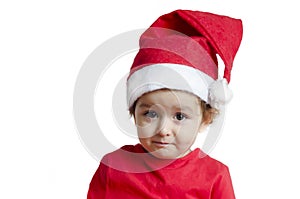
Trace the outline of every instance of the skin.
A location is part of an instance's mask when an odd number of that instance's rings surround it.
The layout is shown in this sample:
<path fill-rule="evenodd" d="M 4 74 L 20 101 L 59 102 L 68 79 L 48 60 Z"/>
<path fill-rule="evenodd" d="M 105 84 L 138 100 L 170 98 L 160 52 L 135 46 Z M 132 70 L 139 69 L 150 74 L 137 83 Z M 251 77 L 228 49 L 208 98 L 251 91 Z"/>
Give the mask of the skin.
<path fill-rule="evenodd" d="M 146 94 L 140 97 L 137 102 L 134 114 L 134 117 L 140 142 L 145 149 L 157 158 L 164 159 L 176 159 L 187 155 L 191 150 L 190 148 L 194 142 L 199 132 L 203 131 L 207 126 L 206 122 L 202 122 L 202 112 L 199 100 L 199 98 L 194 95 L 182 91 L 166 90 L 158 90 Z"/>

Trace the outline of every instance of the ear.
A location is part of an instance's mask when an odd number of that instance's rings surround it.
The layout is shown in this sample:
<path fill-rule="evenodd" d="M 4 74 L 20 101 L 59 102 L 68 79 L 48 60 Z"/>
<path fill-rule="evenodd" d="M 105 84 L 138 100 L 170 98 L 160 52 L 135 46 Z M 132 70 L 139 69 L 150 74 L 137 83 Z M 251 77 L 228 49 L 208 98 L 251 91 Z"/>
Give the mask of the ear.
<path fill-rule="evenodd" d="M 204 117 L 203 117 L 200 125 L 198 131 L 200 133 L 206 130 L 206 129 L 212 122 L 212 118 L 207 115 Z"/>

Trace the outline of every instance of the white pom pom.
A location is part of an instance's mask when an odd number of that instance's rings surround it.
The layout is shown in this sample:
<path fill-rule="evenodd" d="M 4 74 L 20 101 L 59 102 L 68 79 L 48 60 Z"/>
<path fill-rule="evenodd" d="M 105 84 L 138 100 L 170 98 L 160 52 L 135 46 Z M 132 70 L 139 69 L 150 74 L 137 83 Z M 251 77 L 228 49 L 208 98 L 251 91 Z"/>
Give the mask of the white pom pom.
<path fill-rule="evenodd" d="M 209 92 L 209 103 L 212 107 L 217 108 L 221 105 L 226 105 L 232 98 L 233 94 L 231 90 L 229 89 L 227 80 L 225 79 L 215 81 L 210 87 Z"/>

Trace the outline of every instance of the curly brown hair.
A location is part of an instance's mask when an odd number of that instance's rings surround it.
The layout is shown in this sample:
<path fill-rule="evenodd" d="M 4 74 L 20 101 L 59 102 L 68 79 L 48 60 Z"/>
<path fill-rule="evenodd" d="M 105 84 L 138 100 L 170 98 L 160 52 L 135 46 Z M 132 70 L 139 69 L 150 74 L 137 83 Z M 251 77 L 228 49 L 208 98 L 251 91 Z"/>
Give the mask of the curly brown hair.
<path fill-rule="evenodd" d="M 200 100 L 200 104 L 202 112 L 202 122 L 205 124 L 211 124 L 216 116 L 216 115 L 220 114 L 219 113 L 218 109 L 211 107 L 211 105 L 200 99 L 198 100 Z"/>

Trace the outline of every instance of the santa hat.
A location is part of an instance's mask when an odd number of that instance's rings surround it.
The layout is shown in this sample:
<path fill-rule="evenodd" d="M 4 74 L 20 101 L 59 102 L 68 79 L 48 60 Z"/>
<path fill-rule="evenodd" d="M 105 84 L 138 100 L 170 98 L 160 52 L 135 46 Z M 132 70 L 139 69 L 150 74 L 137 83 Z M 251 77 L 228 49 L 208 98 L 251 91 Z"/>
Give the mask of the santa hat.
<path fill-rule="evenodd" d="M 219 104 L 225 104 L 230 100 L 232 95 L 228 87 L 234 58 L 238 50 L 242 37 L 242 22 L 241 20 L 205 12 L 186 10 L 177 10 L 161 16 L 140 36 L 140 48 L 133 62 L 127 82 L 127 96 L 128 106 L 131 107 L 136 100 L 145 93 L 165 88 L 185 91 L 193 94 L 215 107 Z M 217 57 L 217 53 L 223 61 L 225 66 L 224 77 L 219 80 Z"/>

